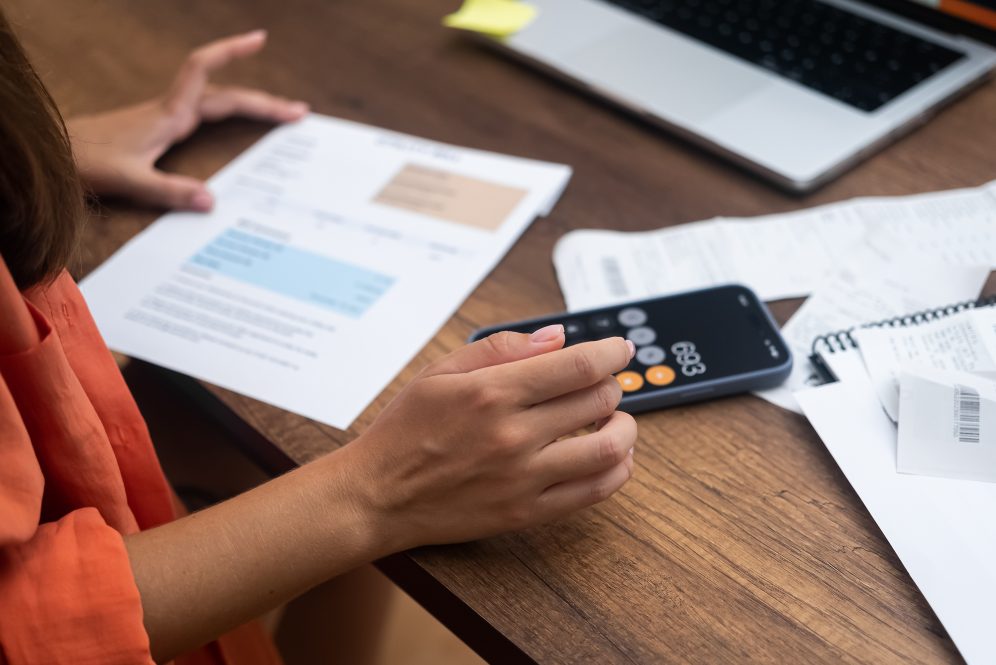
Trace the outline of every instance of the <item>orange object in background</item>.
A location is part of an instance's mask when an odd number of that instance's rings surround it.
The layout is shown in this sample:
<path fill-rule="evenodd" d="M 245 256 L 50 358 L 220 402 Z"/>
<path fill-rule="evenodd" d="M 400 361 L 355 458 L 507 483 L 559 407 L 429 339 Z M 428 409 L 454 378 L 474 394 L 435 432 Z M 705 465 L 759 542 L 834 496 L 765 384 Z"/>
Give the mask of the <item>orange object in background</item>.
<path fill-rule="evenodd" d="M 973 2 L 967 2 L 963 0 L 941 0 L 939 7 L 942 11 L 978 24 L 991 29 L 996 29 L 996 10 L 990 9 Z"/>

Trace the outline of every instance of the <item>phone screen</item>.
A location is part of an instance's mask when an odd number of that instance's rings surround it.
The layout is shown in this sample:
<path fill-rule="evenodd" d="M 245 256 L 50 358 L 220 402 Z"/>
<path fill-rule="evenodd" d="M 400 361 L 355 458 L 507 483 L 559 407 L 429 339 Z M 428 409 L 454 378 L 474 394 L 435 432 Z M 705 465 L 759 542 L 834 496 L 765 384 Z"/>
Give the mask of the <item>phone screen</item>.
<path fill-rule="evenodd" d="M 617 375 L 625 392 L 634 393 L 667 386 L 680 387 L 720 378 L 746 374 L 783 365 L 789 353 L 753 293 L 741 287 L 731 286 L 642 302 L 589 316 L 588 326 L 607 327 L 609 322 L 604 320 L 611 312 L 616 314 L 609 334 L 620 335 L 632 340 L 637 348 L 637 354 L 626 370 Z"/>
<path fill-rule="evenodd" d="M 682 388 L 705 382 L 783 366 L 789 357 L 789 352 L 762 305 L 751 291 L 739 286 L 731 285 L 573 314 L 568 313 L 543 323 L 564 323 L 568 345 L 614 336 L 623 336 L 634 342 L 637 352 L 629 367 L 616 375 L 624 392 L 633 396 L 662 388 Z M 505 328 L 529 333 L 537 325 L 533 323 Z"/>

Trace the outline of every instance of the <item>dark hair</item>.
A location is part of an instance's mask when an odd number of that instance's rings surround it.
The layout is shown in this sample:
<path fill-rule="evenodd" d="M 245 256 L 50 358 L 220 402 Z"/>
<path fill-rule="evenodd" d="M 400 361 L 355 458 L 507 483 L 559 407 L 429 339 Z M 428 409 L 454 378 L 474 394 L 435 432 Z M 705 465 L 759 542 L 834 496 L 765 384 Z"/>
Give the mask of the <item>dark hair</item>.
<path fill-rule="evenodd" d="M 19 288 L 24 289 L 53 278 L 66 266 L 77 250 L 80 233 L 86 212 L 85 201 L 65 125 L 56 105 L 35 72 L 7 20 L 0 10 L 0 254 Z"/>

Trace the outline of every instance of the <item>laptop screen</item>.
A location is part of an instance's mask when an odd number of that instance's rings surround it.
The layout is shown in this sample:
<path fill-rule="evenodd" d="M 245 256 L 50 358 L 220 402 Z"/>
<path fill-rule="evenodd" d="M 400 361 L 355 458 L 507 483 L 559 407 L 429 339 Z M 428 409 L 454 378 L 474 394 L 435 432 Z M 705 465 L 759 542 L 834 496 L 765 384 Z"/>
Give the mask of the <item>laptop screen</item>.
<path fill-rule="evenodd" d="M 996 29 L 996 0 L 978 0 L 974 1 L 960 0 L 910 0 L 939 11 L 988 29 Z"/>

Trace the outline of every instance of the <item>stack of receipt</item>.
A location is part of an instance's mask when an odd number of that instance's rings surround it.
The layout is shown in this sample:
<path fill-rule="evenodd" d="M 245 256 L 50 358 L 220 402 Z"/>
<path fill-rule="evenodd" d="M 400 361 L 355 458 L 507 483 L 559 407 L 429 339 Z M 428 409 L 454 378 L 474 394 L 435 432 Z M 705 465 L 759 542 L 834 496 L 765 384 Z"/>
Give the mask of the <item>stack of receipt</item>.
<path fill-rule="evenodd" d="M 982 187 L 904 197 L 858 199 L 790 213 L 739 219 L 721 218 L 646 232 L 622 232 L 602 230 L 581 230 L 568 233 L 559 241 L 552 257 L 568 309 L 579 310 L 732 282 L 746 284 L 764 300 L 804 296 L 816 290 L 824 280 L 862 254 L 863 265 L 874 270 L 879 262 L 898 260 L 968 266 L 996 266 L 996 180 Z"/>
<path fill-rule="evenodd" d="M 899 472 L 996 482 L 996 307 L 982 307 L 911 327 L 864 328 L 853 332 L 863 361 L 880 402 L 891 419 L 898 423 L 897 468 Z"/>

